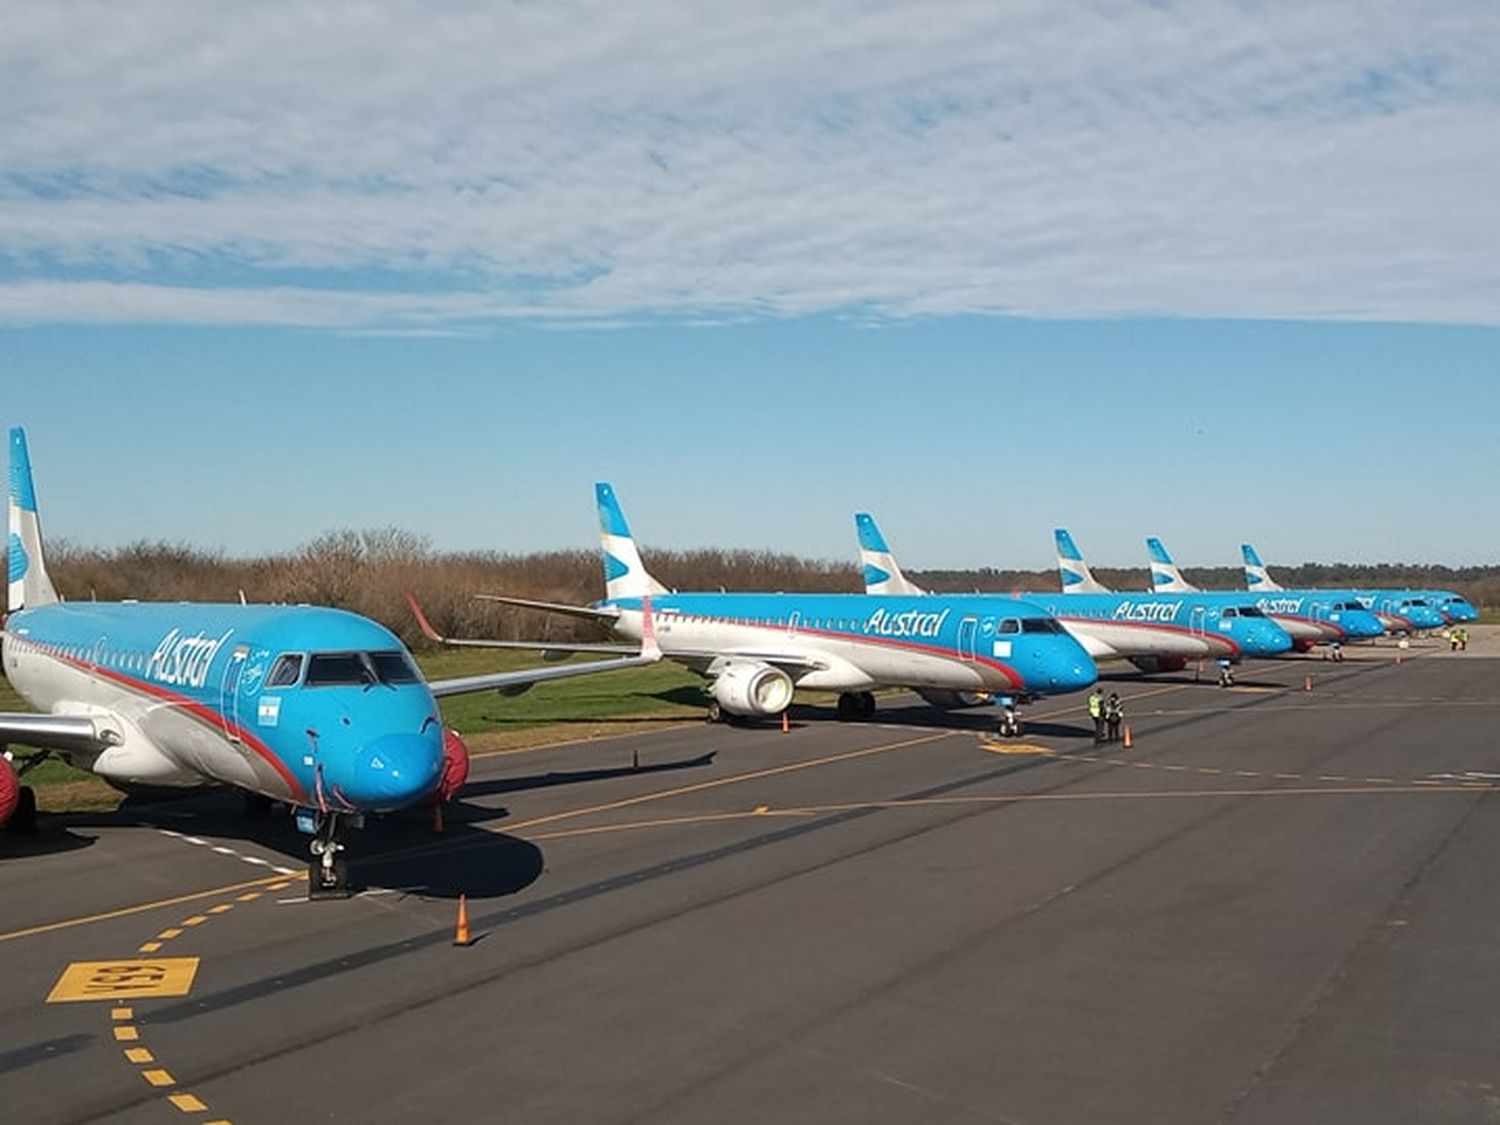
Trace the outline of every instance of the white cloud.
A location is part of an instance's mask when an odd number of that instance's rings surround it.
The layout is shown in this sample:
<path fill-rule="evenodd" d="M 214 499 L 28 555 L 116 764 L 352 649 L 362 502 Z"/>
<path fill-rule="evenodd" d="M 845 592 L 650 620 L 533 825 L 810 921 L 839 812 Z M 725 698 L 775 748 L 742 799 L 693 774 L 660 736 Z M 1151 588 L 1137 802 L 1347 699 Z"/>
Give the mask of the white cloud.
<path fill-rule="evenodd" d="M 213 322 L 414 330 L 500 318 L 594 321 L 656 311 L 688 315 L 858 310 L 897 316 L 986 311 L 1038 316 L 1155 315 L 1377 319 L 1500 324 L 1500 131 L 1500 9 L 1489 0 L 1453 0 L 1419 11 L 1402 2 L 968 3 L 773 2 L 737 7 L 717 4 L 141 3 L 28 5 L 9 18 L 0 61 L 0 321 Z"/>

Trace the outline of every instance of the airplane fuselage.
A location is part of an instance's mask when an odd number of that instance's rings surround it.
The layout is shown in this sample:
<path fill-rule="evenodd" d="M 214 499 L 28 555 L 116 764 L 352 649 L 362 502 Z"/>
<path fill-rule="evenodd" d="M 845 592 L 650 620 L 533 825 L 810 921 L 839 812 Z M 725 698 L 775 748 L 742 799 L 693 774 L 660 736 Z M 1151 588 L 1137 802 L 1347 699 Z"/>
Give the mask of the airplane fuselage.
<path fill-rule="evenodd" d="M 1152 657 L 1189 660 L 1207 658 L 1237 660 L 1245 656 L 1272 656 L 1292 648 L 1292 640 L 1283 629 L 1256 610 L 1248 596 L 1201 593 L 1189 594 L 1068 593 L 1029 594 L 1036 605 L 1054 616 L 1098 658 Z"/>
<path fill-rule="evenodd" d="M 1080 690 L 1095 681 L 1095 669 L 1086 652 L 1035 606 L 993 595 L 937 595 L 905 596 L 842 594 L 691 593 L 653 595 L 652 608 L 657 640 L 665 656 L 710 673 L 715 661 L 799 658 L 799 666 L 785 666 L 797 687 L 848 692 L 887 686 L 1040 695 Z M 621 610 L 616 628 L 622 635 L 639 640 L 642 626 L 641 599 L 621 598 L 603 603 Z"/>
<path fill-rule="evenodd" d="M 434 792 L 443 766 L 443 733 L 436 703 L 397 637 L 374 622 L 341 610 L 306 607 L 137 603 L 57 603 L 12 613 L 2 633 L 4 671 L 15 689 L 37 709 L 60 717 L 93 717 L 97 736 L 62 752 L 73 761 L 121 784 L 177 786 L 224 784 L 301 806 L 351 813 L 400 808 Z"/>

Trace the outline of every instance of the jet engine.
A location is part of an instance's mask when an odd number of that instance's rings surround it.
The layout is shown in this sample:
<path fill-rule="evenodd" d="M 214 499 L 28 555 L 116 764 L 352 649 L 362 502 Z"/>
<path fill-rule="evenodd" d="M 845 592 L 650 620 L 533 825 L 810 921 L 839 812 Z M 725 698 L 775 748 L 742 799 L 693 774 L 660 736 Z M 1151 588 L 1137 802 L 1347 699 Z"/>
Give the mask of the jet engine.
<path fill-rule="evenodd" d="M 718 672 L 713 681 L 711 691 L 714 703 L 725 712 L 733 715 L 763 717 L 778 714 L 786 709 L 792 700 L 794 689 L 790 677 L 780 669 L 762 662 L 730 661 Z"/>
<path fill-rule="evenodd" d="M 1148 673 L 1181 671 L 1187 666 L 1187 657 L 1181 656 L 1153 655 L 1142 655 L 1129 658 L 1130 663 L 1143 672 Z"/>
<path fill-rule="evenodd" d="M 442 772 L 434 800 L 441 802 L 446 801 L 457 795 L 466 782 L 469 772 L 470 760 L 466 745 L 456 731 L 449 729 L 444 733 L 444 759 Z"/>

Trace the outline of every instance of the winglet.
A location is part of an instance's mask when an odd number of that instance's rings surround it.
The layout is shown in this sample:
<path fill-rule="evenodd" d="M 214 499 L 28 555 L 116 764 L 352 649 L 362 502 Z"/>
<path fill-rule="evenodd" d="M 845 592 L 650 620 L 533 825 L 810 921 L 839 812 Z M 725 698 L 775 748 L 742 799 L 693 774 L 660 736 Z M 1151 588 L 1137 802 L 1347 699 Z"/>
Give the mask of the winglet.
<path fill-rule="evenodd" d="M 404 596 L 415 618 L 422 635 L 430 641 L 440 644 L 447 644 L 447 639 L 436 631 L 431 625 L 422 608 L 413 593 L 409 591 Z"/>
<path fill-rule="evenodd" d="M 12 611 L 54 603 L 59 600 L 45 567 L 42 539 L 29 454 L 24 429 L 17 427 L 10 430 L 9 467 L 8 609 Z"/>
<path fill-rule="evenodd" d="M 662 658 L 662 651 L 658 643 L 650 594 L 642 597 L 642 629 L 641 656 L 646 659 L 657 661 Z"/>

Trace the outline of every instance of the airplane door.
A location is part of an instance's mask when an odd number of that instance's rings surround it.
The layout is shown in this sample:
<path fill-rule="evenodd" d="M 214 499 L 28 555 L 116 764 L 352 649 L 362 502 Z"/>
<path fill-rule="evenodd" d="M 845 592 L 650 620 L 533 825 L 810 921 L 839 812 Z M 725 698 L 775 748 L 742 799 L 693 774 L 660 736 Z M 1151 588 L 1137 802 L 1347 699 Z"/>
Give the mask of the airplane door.
<path fill-rule="evenodd" d="M 961 659 L 972 662 L 976 660 L 976 648 L 978 628 L 978 618 L 974 616 L 966 616 L 960 622 L 958 634 L 958 646 Z"/>
<path fill-rule="evenodd" d="M 240 683 L 249 650 L 247 645 L 239 645 L 232 650 L 229 662 L 226 667 L 221 685 L 220 713 L 225 735 L 232 742 L 239 742 L 240 721 L 239 717 Z"/>
<path fill-rule="evenodd" d="M 800 620 L 800 612 L 794 611 L 789 614 L 787 625 L 788 638 L 795 638 Z"/>
<path fill-rule="evenodd" d="M 1202 606 L 1194 606 L 1190 616 L 1190 631 L 1192 635 L 1202 637 L 1206 632 L 1206 608 Z"/>

